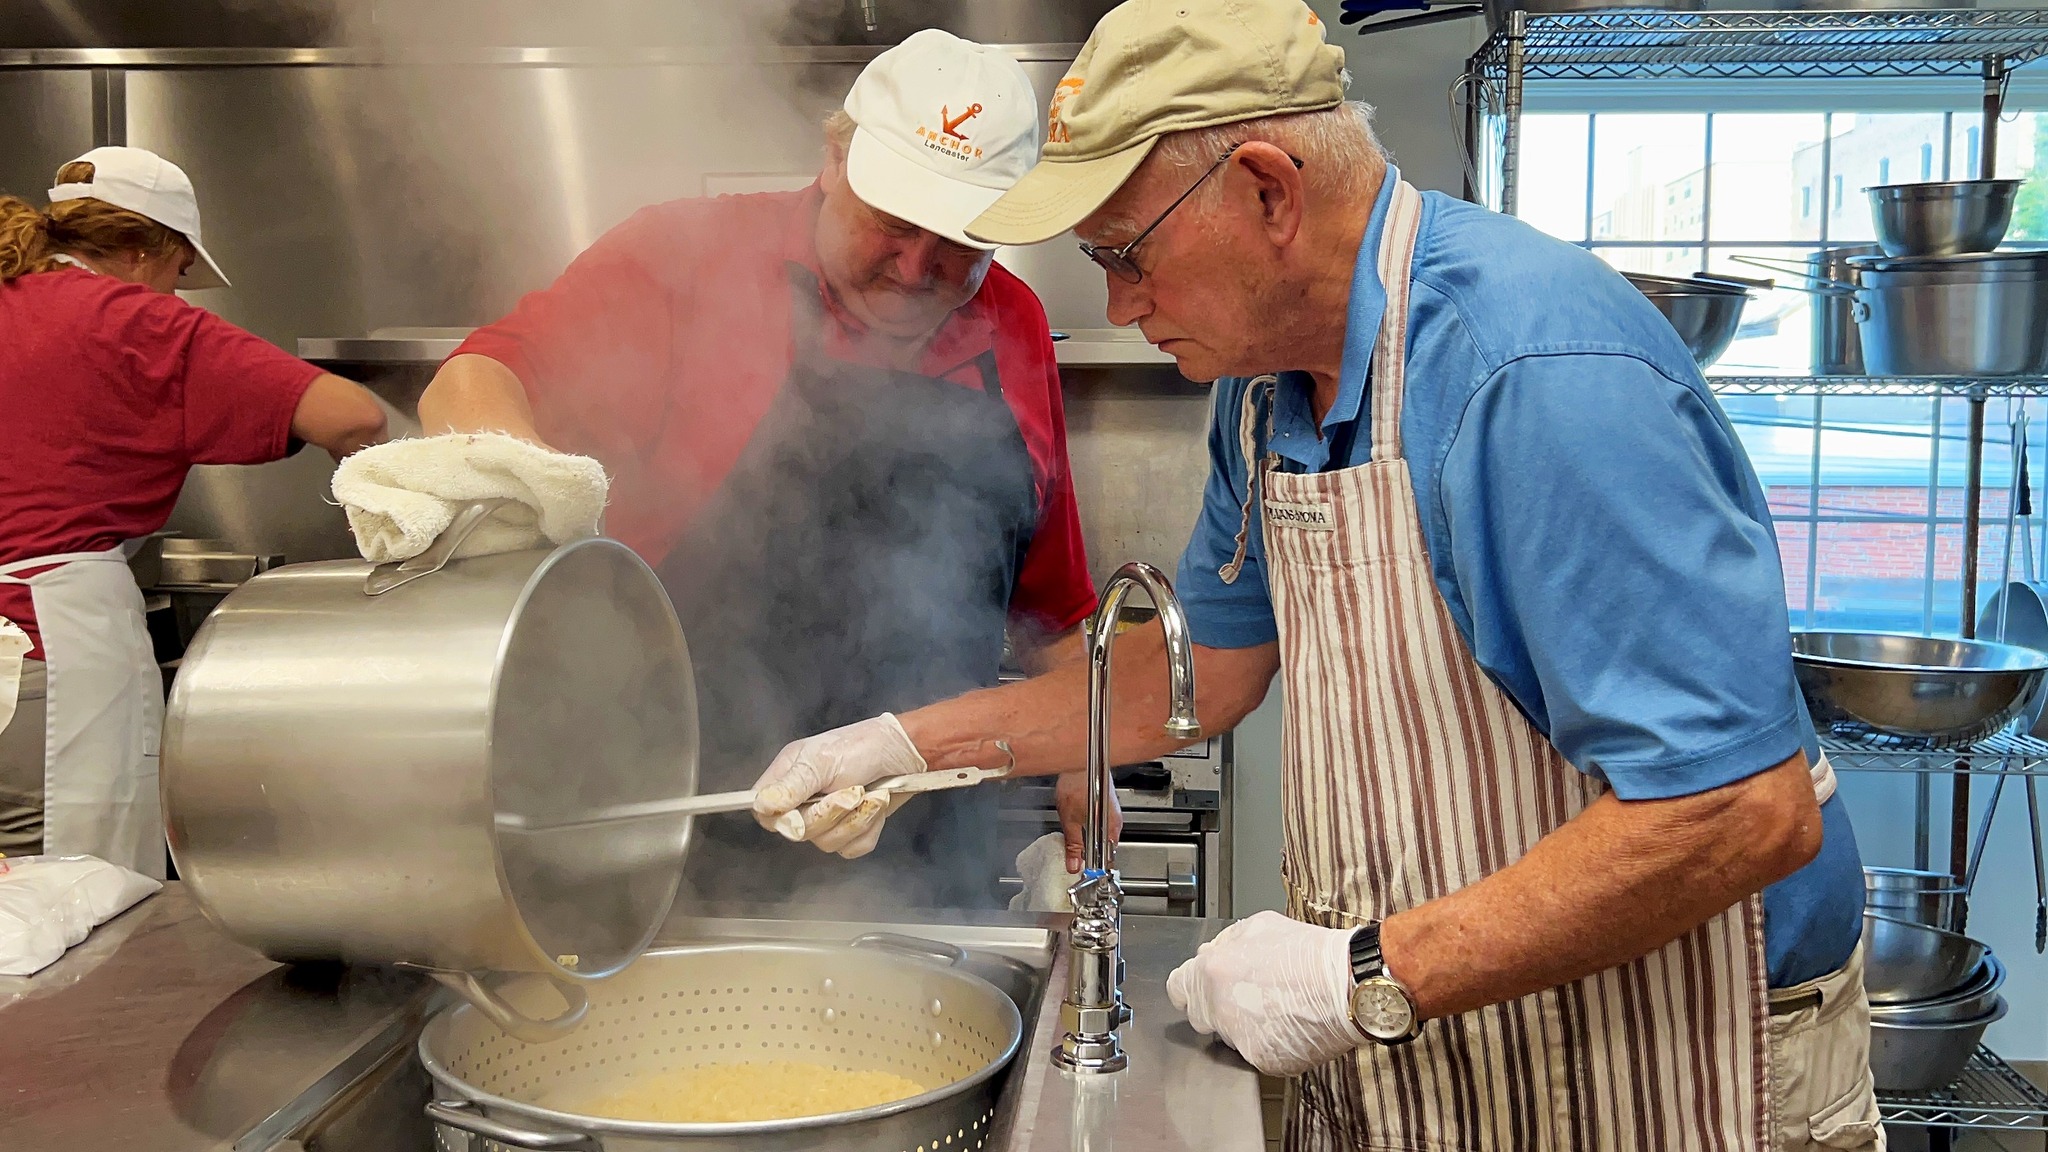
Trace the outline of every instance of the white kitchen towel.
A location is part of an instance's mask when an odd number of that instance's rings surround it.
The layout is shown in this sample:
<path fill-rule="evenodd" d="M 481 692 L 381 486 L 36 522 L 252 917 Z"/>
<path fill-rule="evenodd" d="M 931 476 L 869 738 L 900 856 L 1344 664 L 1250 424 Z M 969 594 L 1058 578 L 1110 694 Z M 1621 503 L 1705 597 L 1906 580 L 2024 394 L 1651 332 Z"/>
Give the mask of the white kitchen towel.
<path fill-rule="evenodd" d="M 0 732 L 6 729 L 16 709 L 22 665 L 25 655 L 33 647 L 24 630 L 5 617 L 0 617 Z"/>
<path fill-rule="evenodd" d="M 29 976 L 56 961 L 68 948 L 83 941 L 92 929 L 162 888 L 159 882 L 126 868 L 89 856 L 33 856 L 0 859 L 0 976 Z"/>
<path fill-rule="evenodd" d="M 497 510 L 467 538 L 456 557 L 478 556 L 558 544 L 596 535 L 609 486 L 602 466 L 593 458 L 556 452 L 502 433 L 454 433 L 425 438 L 390 441 L 352 454 L 336 468 L 331 486 L 335 499 L 343 505 L 361 554 L 373 564 L 408 559 L 427 549 L 465 505 L 481 499 L 505 497 L 515 502 Z"/>
<path fill-rule="evenodd" d="M 1053 832 L 1042 836 L 1025 847 L 1015 860 L 1024 889 L 1010 899 L 1008 907 L 1014 911 L 1072 912 L 1069 888 L 1080 879 L 1079 874 L 1067 872 L 1065 866 L 1065 842 L 1063 833 Z"/>

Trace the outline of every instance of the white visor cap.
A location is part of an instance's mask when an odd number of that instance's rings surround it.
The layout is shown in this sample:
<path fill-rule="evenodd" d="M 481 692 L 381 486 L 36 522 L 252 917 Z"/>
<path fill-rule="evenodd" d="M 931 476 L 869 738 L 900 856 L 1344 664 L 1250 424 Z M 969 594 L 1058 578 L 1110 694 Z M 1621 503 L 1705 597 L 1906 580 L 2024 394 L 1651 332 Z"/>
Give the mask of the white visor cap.
<path fill-rule="evenodd" d="M 150 151 L 136 147 L 97 147 L 74 160 L 93 164 L 95 170 L 91 182 L 61 184 L 48 191 L 51 204 L 86 198 L 96 199 L 143 216 L 185 236 L 197 255 L 190 269 L 177 281 L 176 288 L 192 290 L 230 286 L 229 282 L 201 242 L 200 216 L 193 186 L 185 172 L 175 164 Z"/>
<path fill-rule="evenodd" d="M 970 239 L 964 229 L 1037 163 L 1041 135 L 1038 99 L 1022 66 L 1007 53 L 934 29 L 921 30 L 875 58 L 860 74 L 843 106 L 857 126 L 845 163 L 850 189 L 868 206 L 958 243 L 985 251 L 998 246 Z"/>

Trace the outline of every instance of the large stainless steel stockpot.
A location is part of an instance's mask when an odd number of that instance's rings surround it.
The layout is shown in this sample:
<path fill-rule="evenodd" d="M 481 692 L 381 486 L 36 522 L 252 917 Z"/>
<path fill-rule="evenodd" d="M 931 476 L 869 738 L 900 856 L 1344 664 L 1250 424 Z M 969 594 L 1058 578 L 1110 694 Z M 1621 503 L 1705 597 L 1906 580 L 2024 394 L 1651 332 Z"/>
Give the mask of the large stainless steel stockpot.
<path fill-rule="evenodd" d="M 561 1032 L 581 1014 L 584 983 L 615 973 L 643 951 L 673 902 L 690 825 L 684 816 L 578 823 L 590 811 L 690 795 L 695 791 L 697 716 L 690 661 L 679 623 L 654 573 L 625 545 L 597 537 L 554 549 L 446 560 L 481 514 L 474 509 L 423 559 L 379 567 L 346 561 L 285 566 L 248 581 L 221 603 L 186 654 L 168 704 L 161 777 L 173 859 L 202 909 L 221 930 L 279 960 L 334 959 L 427 968 L 515 1034 L 538 1038 Z M 541 1023 L 510 1011 L 477 978 L 483 972 L 533 972 L 557 982 L 571 1011 Z"/>
<path fill-rule="evenodd" d="M 1874 375 L 2003 375 L 2048 373 L 2048 252 L 2002 252 L 1938 257 L 1863 257 L 1850 260 L 1857 272 L 1856 311 L 1866 369 Z"/>

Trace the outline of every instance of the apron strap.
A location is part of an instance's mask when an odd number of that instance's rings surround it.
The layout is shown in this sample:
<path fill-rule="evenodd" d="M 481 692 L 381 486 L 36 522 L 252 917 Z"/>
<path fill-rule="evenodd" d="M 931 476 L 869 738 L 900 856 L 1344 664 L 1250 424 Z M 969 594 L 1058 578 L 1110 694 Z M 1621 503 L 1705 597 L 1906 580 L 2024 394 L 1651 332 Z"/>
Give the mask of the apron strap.
<path fill-rule="evenodd" d="M 1240 415 L 1239 442 L 1246 468 L 1246 494 L 1241 505 L 1241 518 L 1232 559 L 1217 571 L 1224 584 L 1234 584 L 1240 574 L 1247 557 L 1252 511 L 1257 506 L 1262 490 L 1259 446 L 1257 441 L 1258 409 L 1262 398 L 1269 414 L 1272 408 L 1272 400 L 1277 383 L 1277 376 L 1269 374 L 1252 379 L 1245 390 Z"/>
<path fill-rule="evenodd" d="M 1826 753 L 1822 752 L 1814 763 L 1809 766 L 1810 776 L 1814 789 L 1817 803 L 1824 804 L 1835 795 L 1838 783 L 1835 772 Z"/>
<path fill-rule="evenodd" d="M 118 545 L 113 548 L 103 551 L 62 553 L 28 558 L 0 565 L 0 584 L 28 584 L 32 578 L 19 577 L 16 573 L 33 569 L 58 567 L 69 563 L 97 561 L 127 563 L 127 557 L 124 546 Z"/>
<path fill-rule="evenodd" d="M 1370 372 L 1372 462 L 1383 463 L 1402 458 L 1401 421 L 1409 311 L 1409 280 L 1422 204 L 1420 193 L 1406 181 L 1397 181 L 1383 228 L 1377 271 L 1388 296 Z"/>

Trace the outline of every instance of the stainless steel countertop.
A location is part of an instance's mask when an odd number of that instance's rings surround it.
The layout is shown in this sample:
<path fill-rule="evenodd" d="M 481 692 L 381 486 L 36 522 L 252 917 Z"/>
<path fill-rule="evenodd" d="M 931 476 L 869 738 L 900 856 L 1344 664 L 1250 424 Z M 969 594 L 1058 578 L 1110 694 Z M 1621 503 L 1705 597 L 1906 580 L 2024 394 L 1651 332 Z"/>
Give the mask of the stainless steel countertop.
<path fill-rule="evenodd" d="M 298 1126 L 334 1093 L 415 1036 L 431 995 L 424 979 L 397 973 L 323 967 L 287 969 L 224 937 L 205 921 L 181 884 L 174 883 L 103 926 L 34 978 L 0 977 L 0 1149 L 146 1149 L 150 1152 L 197 1152 L 238 1148 L 260 1152 Z"/>
<path fill-rule="evenodd" d="M 1048 1054 L 1058 1040 L 1060 999 L 1066 980 L 1066 953 L 1060 952 L 1026 1050 L 1018 1058 L 1026 1062 L 1009 1132 L 996 1133 L 1010 1152 L 1177 1152 L 1181 1150 L 1258 1150 L 1265 1147 L 1257 1073 L 1226 1047 L 1193 1031 L 1167 998 L 1165 986 L 1169 972 L 1228 924 L 1228 920 L 1129 915 L 1123 919 L 1123 943 L 1127 972 L 1122 991 L 1135 1016 L 1122 1032 L 1131 1067 L 1117 1074 L 1081 1077 L 1053 1068 Z"/>
<path fill-rule="evenodd" d="M 182 885 L 174 884 L 101 928 L 52 967 L 32 978 L 0 978 L 0 1149 L 145 1148 L 152 1152 L 264 1152 L 381 1060 L 405 1058 L 436 995 L 424 980 L 392 972 L 334 967 L 284 968 L 222 936 L 204 920 Z M 1057 936 L 1067 917 L 992 917 L 985 926 L 900 926 L 1039 967 L 1050 950 L 1053 969 L 1006 1091 L 994 1146 L 1017 1152 L 1256 1149 L 1263 1145 L 1257 1075 L 1229 1050 L 1194 1033 L 1164 995 L 1166 975 L 1227 921 L 1138 916 L 1125 918 L 1126 996 L 1136 1015 L 1124 1033 L 1132 1067 L 1113 1076 L 1078 1078 L 1051 1067 L 1066 960 Z M 842 937 L 863 925 L 677 918 L 662 933 L 663 940 L 725 935 Z"/>

